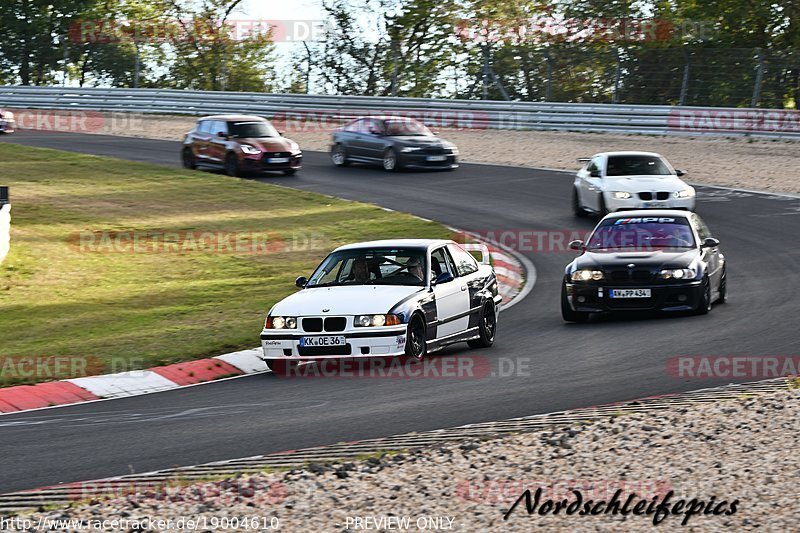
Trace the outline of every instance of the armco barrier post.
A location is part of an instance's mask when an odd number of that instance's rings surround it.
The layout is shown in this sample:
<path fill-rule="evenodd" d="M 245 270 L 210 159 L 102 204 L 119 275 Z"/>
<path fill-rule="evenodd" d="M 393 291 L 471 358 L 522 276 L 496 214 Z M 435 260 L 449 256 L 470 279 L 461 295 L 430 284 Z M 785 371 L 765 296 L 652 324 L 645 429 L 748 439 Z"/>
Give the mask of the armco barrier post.
<path fill-rule="evenodd" d="M 9 188 L 6 186 L 0 186 L 0 263 L 2 263 L 8 253 L 10 246 L 10 223 L 11 219 L 10 214 L 11 207 L 9 199 Z"/>

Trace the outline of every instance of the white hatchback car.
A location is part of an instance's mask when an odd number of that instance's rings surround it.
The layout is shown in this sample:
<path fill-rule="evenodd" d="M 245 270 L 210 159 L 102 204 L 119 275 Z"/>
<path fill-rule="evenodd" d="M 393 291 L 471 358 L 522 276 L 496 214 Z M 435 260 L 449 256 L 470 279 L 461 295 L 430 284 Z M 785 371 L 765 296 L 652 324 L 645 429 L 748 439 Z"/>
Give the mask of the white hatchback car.
<path fill-rule="evenodd" d="M 634 209 L 678 209 L 695 211 L 695 189 L 679 178 L 686 172 L 674 169 L 666 159 L 657 153 L 645 152 L 607 152 L 597 154 L 590 158 L 580 159 L 584 164 L 575 179 L 572 196 L 573 211 L 576 216 L 585 216 L 588 212 L 603 216 L 610 212 Z"/>
<path fill-rule="evenodd" d="M 261 336 L 264 362 L 276 373 L 285 373 L 302 361 L 337 358 L 376 357 L 408 357 L 419 360 L 449 344 L 467 341 L 472 348 L 490 347 L 494 342 L 500 298 L 495 272 L 484 247 L 481 263 L 456 242 L 445 240 L 401 239 L 359 243 L 339 247 L 326 257 L 309 278 L 299 277 L 295 283 L 302 289 L 277 303 L 269 312 Z"/>

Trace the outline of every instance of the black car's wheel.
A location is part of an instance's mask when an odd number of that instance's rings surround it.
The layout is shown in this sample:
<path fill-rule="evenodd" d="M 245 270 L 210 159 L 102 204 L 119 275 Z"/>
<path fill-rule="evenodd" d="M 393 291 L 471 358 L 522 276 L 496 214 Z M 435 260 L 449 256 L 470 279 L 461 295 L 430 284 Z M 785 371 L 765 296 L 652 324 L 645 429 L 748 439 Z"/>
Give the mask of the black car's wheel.
<path fill-rule="evenodd" d="M 390 171 L 394 171 L 398 169 L 398 165 L 397 154 L 395 150 L 390 148 L 384 152 L 383 159 L 383 166 L 384 170 Z"/>
<path fill-rule="evenodd" d="M 349 165 L 349 161 L 347 155 L 346 148 L 339 143 L 332 148 L 331 153 L 331 159 L 335 166 L 345 166 Z"/>
<path fill-rule="evenodd" d="M 572 203 L 574 216 L 582 218 L 588 214 L 581 205 L 579 199 L 578 191 L 577 188 L 573 188 Z"/>
<path fill-rule="evenodd" d="M 580 323 L 585 322 L 589 319 L 590 313 L 574 311 L 570 306 L 567 296 L 566 290 L 566 286 L 562 284 L 561 303 L 561 308 L 562 318 L 566 321 Z"/>
<path fill-rule="evenodd" d="M 197 168 L 195 157 L 193 152 L 190 147 L 185 147 L 182 153 L 182 163 L 184 168 L 194 170 Z"/>
<path fill-rule="evenodd" d="M 411 320 L 408 326 L 405 353 L 406 357 L 418 361 L 422 361 L 425 357 L 427 353 L 426 338 L 426 331 L 424 322 L 420 315 L 414 315 Z"/>
<path fill-rule="evenodd" d="M 493 345 L 495 338 L 497 322 L 496 308 L 493 301 L 488 301 L 483 307 L 481 313 L 479 327 L 479 338 L 468 341 L 468 345 L 472 348 L 487 348 Z"/>
<path fill-rule="evenodd" d="M 281 359 L 267 359 L 265 361 L 267 366 L 271 371 L 277 375 L 281 375 L 285 376 L 290 374 L 298 366 L 298 362 L 289 360 Z"/>
<path fill-rule="evenodd" d="M 713 304 L 711 290 L 711 284 L 708 276 L 707 275 L 703 277 L 701 296 L 694 314 L 703 315 L 709 313 Z"/>
<path fill-rule="evenodd" d="M 237 177 L 241 175 L 238 158 L 235 154 L 231 153 L 226 156 L 225 163 L 225 172 L 228 176 Z"/>
<path fill-rule="evenodd" d="M 723 270 L 718 289 L 718 294 L 717 303 L 725 303 L 727 296 L 727 279 L 726 270 L 724 267 Z"/>
<path fill-rule="evenodd" d="M 283 174 L 288 176 L 295 175 L 297 171 L 297 169 L 287 169 L 282 171 Z"/>

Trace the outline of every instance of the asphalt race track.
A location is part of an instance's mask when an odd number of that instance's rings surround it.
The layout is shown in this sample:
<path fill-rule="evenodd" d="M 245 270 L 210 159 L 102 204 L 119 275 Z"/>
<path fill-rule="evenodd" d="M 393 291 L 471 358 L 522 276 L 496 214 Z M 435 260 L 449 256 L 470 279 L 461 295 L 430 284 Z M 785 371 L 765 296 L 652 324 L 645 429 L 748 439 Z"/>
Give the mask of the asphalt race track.
<path fill-rule="evenodd" d="M 530 371 L 469 379 L 284 379 L 264 374 L 150 395 L 0 417 L 0 492 L 301 448 L 311 446 L 523 416 L 724 384 L 736 379 L 676 379 L 666 370 L 669 358 L 684 355 L 797 355 L 797 318 L 800 314 L 800 291 L 796 282 L 800 251 L 796 245 L 800 224 L 800 199 L 700 187 L 698 209 L 720 241 L 728 260 L 728 304 L 716 306 L 709 315 L 602 320 L 580 325 L 565 325 L 559 313 L 560 277 L 573 252 L 525 251 L 537 267 L 538 281 L 529 297 L 501 316 L 497 341 L 493 349 L 472 353 L 508 363 L 524 361 Z M 389 173 L 366 167 L 334 168 L 324 153 L 306 153 L 305 167 L 296 177 L 270 176 L 261 181 L 375 203 L 473 231 L 532 231 L 589 230 L 594 222 L 572 218 L 570 206 L 571 174 L 531 169 L 467 164 L 452 173 Z M 1 141 L 118 157 L 173 166 L 179 165 L 179 143 L 75 134 L 20 132 Z M 466 346 L 447 349 L 444 354 L 464 353 Z M 678 167 L 691 169 L 692 161 L 673 161 Z M 259 331 L 253 331 L 253 347 L 258 344 Z M 26 207 L 14 205 L 15 213 Z"/>

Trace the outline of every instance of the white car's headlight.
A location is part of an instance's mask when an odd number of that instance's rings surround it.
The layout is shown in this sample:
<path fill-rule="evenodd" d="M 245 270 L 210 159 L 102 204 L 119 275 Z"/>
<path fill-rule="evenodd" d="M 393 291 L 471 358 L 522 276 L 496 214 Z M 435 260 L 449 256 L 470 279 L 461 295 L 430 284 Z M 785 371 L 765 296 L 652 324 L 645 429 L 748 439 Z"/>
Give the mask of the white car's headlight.
<path fill-rule="evenodd" d="M 239 145 L 245 154 L 255 155 L 261 153 L 261 150 L 253 146 L 246 144 Z"/>
<path fill-rule="evenodd" d="M 374 326 L 378 327 L 383 326 L 399 325 L 401 323 L 399 317 L 393 314 L 377 314 L 375 315 L 358 315 L 354 317 L 354 326 L 359 327 L 370 327 Z"/>
<path fill-rule="evenodd" d="M 268 316 L 265 323 L 265 329 L 297 329 L 297 318 L 293 317 L 275 316 L 276 317 Z"/>
<path fill-rule="evenodd" d="M 683 269 L 665 269 L 660 271 L 659 277 L 662 279 L 674 279 L 678 280 L 683 279 L 692 279 L 696 277 L 697 273 L 696 269 L 688 268 Z"/>
<path fill-rule="evenodd" d="M 604 275 L 603 271 L 596 270 L 580 269 L 582 270 L 577 270 L 571 274 L 571 281 L 588 281 L 590 280 L 597 281 L 604 279 Z"/>
<path fill-rule="evenodd" d="M 292 141 L 290 141 L 289 147 L 290 145 L 290 150 L 294 155 L 294 153 L 298 153 L 300 152 L 300 148 L 298 144 L 296 142 Z"/>
<path fill-rule="evenodd" d="M 612 193 L 614 198 L 619 199 L 630 199 L 632 196 L 632 194 L 628 192 L 622 191 L 616 191 Z"/>
<path fill-rule="evenodd" d="M 695 197 L 696 192 L 695 192 L 694 188 L 690 188 L 674 192 L 673 195 L 676 198 L 690 198 Z"/>
<path fill-rule="evenodd" d="M 403 147 L 401 150 L 402 153 L 406 153 L 418 151 L 422 149 L 422 147 Z"/>
<path fill-rule="evenodd" d="M 448 146 L 450 147 L 445 147 L 445 150 L 449 150 L 453 155 L 458 155 L 459 153 L 459 151 L 457 147 L 455 146 Z"/>

